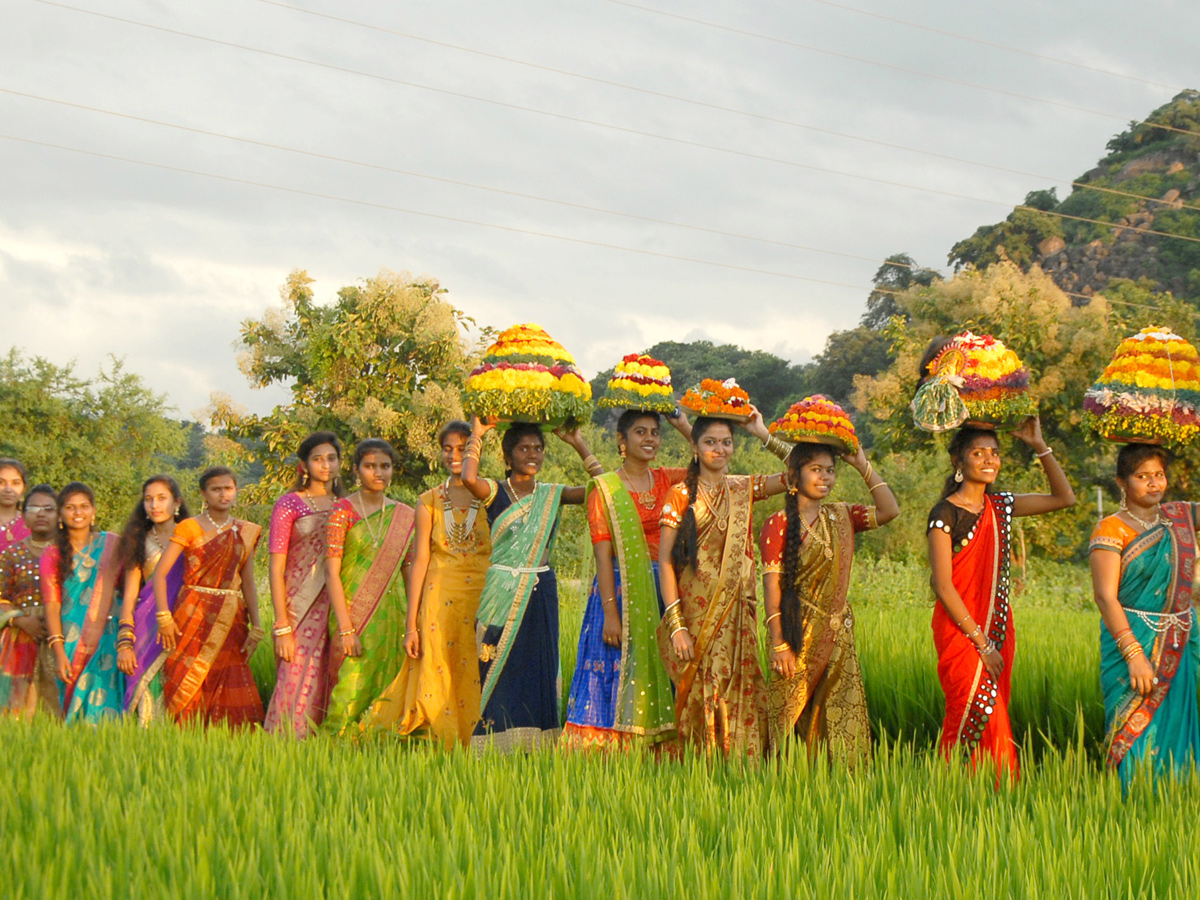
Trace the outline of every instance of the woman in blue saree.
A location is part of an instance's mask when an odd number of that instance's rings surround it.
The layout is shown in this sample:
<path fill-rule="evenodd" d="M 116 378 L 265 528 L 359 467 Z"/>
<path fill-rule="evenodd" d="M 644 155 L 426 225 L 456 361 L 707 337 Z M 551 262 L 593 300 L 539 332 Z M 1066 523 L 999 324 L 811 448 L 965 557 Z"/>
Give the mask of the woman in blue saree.
<path fill-rule="evenodd" d="M 94 724 L 105 718 L 120 716 L 125 708 L 125 677 L 117 666 L 117 624 L 111 615 L 120 562 L 118 550 L 119 538 L 115 533 L 98 531 L 93 527 L 96 513 L 93 492 L 86 485 L 74 482 L 64 487 L 58 498 L 59 528 L 54 544 L 40 558 L 41 587 L 49 634 L 47 640 L 54 653 L 63 712 L 67 722 L 82 721 Z"/>
<path fill-rule="evenodd" d="M 481 683 L 481 720 L 471 741 L 478 750 L 490 745 L 501 751 L 533 749 L 556 742 L 560 728 L 559 613 L 556 575 L 550 563 L 550 553 L 562 505 L 584 503 L 586 488 L 539 482 L 535 479 L 544 461 L 545 442 L 540 425 L 511 423 L 501 442 L 508 475 L 495 487 L 478 473 L 483 436 L 493 425 L 475 419 L 464 457 L 461 480 L 474 497 L 484 500 L 493 497 L 486 510 L 492 529 L 492 553 L 479 606 L 476 627 Z M 559 429 L 555 433 L 577 451 L 590 475 L 603 474 L 603 468 L 590 452 L 578 429 Z"/>
<path fill-rule="evenodd" d="M 1191 769 L 1200 758 L 1200 705 L 1196 694 L 1200 678 L 1200 641 L 1192 601 L 1196 556 L 1195 505 L 1187 502 L 1161 502 L 1168 484 L 1166 469 L 1169 455 L 1160 447 L 1130 443 L 1118 455 L 1116 480 L 1124 498 L 1119 512 L 1098 522 L 1089 546 L 1095 600 L 1103 618 L 1101 633 L 1101 680 L 1106 710 L 1108 764 L 1117 769 L 1124 790 L 1138 771 L 1147 768 L 1152 775 Z"/>

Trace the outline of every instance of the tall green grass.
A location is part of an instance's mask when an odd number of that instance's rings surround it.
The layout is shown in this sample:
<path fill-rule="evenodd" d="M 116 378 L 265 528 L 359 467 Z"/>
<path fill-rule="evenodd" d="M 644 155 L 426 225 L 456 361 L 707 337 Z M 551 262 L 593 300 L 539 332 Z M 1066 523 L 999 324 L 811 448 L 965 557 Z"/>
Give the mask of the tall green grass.
<path fill-rule="evenodd" d="M 1121 796 L 1119 782 L 1097 762 L 1104 721 L 1097 676 L 1097 618 L 1067 590 L 1086 571 L 1052 569 L 1036 574 L 1014 605 L 1018 643 L 1012 706 L 1016 734 L 1024 748 L 1022 781 L 1002 784 L 941 760 L 933 749 L 942 713 L 929 621 L 931 608 L 921 568 L 861 561 L 854 584 L 858 641 L 877 744 L 871 762 L 850 773 L 800 755 L 755 766 L 696 758 L 660 763 L 636 755 L 584 756 L 552 751 L 517 757 L 438 752 L 383 738 L 352 745 L 322 736 L 300 743 L 267 735 L 117 724 L 94 728 L 0 721 L 8 779 L 0 795 L 2 895 L 9 898 L 424 897 L 724 898 L 977 896 L 1048 897 L 1181 897 L 1200 890 L 1200 838 L 1190 819 L 1200 804 L 1200 780 L 1193 775 Z M 582 608 L 582 585 L 568 583 L 563 595 L 563 671 L 570 677 Z M 271 660 L 260 652 L 254 661 L 259 677 L 273 678 Z"/>

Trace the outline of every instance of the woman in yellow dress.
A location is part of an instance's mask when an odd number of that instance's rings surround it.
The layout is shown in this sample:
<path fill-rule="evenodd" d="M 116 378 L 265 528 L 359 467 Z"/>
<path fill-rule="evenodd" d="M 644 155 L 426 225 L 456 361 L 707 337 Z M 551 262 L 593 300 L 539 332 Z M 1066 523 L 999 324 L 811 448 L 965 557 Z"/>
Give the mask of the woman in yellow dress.
<path fill-rule="evenodd" d="M 473 430 L 465 421 L 451 421 L 439 434 L 443 465 L 449 475 L 445 482 L 421 495 L 417 504 L 414 549 L 408 587 L 409 602 L 404 643 L 407 657 L 398 676 L 372 708 L 365 727 L 391 728 L 400 734 L 428 737 L 447 747 L 468 744 L 480 716 L 480 681 L 475 639 L 475 619 L 490 560 L 491 536 L 486 509 L 497 488 L 492 481 L 486 501 L 472 495 L 461 482 L 464 451 Z"/>

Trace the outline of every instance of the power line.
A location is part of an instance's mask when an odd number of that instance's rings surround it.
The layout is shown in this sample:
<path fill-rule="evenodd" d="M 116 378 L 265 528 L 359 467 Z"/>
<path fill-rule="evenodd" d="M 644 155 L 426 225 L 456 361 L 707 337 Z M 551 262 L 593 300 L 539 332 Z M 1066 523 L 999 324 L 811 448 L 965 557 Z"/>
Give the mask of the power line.
<path fill-rule="evenodd" d="M 34 0 L 42 4 L 207 43 L 380 81 L 530 113 L 554 119 L 611 130 L 624 134 L 648 138 L 806 170 L 856 179 L 889 186 L 1004 207 L 1010 206 L 1007 202 L 925 187 L 815 165 L 627 127 L 466 93 L 268 50 L 72 6 L 50 0 Z"/>
<path fill-rule="evenodd" d="M 284 145 L 121 112 L 71 101 L 0 87 L 1 93 L 185 132 L 237 142 L 253 146 L 415 178 L 596 213 L 604 214 L 725 237 L 746 240 L 791 249 L 837 256 L 855 260 L 879 263 L 879 257 L 850 253 L 664 219 L 540 195 L 502 188 L 313 151 Z"/>
<path fill-rule="evenodd" d="M 1104 75 L 1177 91 L 1179 86 L 1046 54 L 939 28 L 829 0 L 810 0 L 812 2 L 919 30 L 1037 59 Z"/>
<path fill-rule="evenodd" d="M 1061 101 L 1034 96 L 950 77 L 803 43 L 779 36 L 757 32 L 668 11 L 624 0 L 603 0 L 609 3 L 718 30 L 792 47 L 810 52 L 855 62 L 1022 100 L 1126 122 L 1125 116 Z M 1134 124 L 1148 126 L 1182 134 L 1200 135 L 1199 132 L 1151 122 L 1134 120 Z"/>
<path fill-rule="evenodd" d="M 675 94 L 495 53 L 370 23 L 305 8 L 274 0 L 255 0 L 261 3 L 309 16 L 365 29 L 485 58 L 669 100 L 799 129 L 921 155 L 933 158 L 1045 181 L 1070 184 L 1074 188 L 1145 200 L 1158 200 L 1153 197 L 1077 181 L 969 159 L 878 139 L 857 135 Z M 1200 207 L 1184 204 L 1185 208 L 1200 211 Z M 820 3 L 828 0 L 813 0 Z"/>
<path fill-rule="evenodd" d="M 420 210 L 288 186 L 269 183 L 129 157 L 7 134 L 0 133 L 0 139 L 168 171 L 224 181 L 231 183 L 372 208 L 537 237 L 673 260 L 799 281 L 862 291 L 867 289 L 862 285 L 808 277 L 782 272 L 656 251 L 645 248 L 613 244 L 599 241 Z"/>

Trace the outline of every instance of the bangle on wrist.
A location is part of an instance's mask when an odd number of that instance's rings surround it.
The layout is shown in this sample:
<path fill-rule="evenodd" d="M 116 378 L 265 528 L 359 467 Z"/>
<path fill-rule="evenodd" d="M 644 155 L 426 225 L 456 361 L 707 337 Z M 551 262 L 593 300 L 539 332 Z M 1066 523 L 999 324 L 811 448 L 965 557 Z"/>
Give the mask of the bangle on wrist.
<path fill-rule="evenodd" d="M 873 485 L 868 485 L 869 492 L 873 493 L 876 489 L 887 485 L 888 483 L 885 481 L 880 481 Z"/>
<path fill-rule="evenodd" d="M 790 645 L 785 641 L 772 647 L 772 652 L 782 652 L 786 650 L 790 649 Z"/>
<path fill-rule="evenodd" d="M 1040 459 L 1045 457 L 1054 453 L 1054 451 L 1052 447 L 1047 446 L 1045 450 L 1041 452 L 1035 453 L 1035 457 Z"/>

